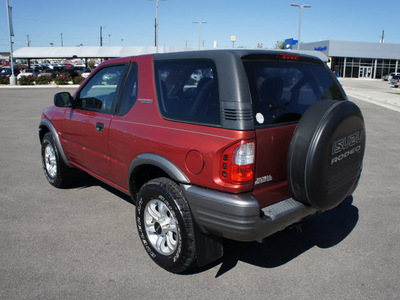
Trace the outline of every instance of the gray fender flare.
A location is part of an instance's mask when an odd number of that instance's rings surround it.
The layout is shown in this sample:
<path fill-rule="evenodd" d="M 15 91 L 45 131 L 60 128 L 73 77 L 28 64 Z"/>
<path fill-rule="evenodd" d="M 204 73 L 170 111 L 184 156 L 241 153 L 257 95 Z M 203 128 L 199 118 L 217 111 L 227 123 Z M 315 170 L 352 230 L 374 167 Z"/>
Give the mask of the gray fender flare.
<path fill-rule="evenodd" d="M 142 153 L 133 159 L 130 165 L 128 172 L 129 176 L 128 177 L 128 184 L 130 189 L 132 183 L 130 179 L 132 174 L 136 169 L 142 165 L 150 165 L 155 166 L 161 169 L 173 179 L 174 181 L 185 184 L 190 184 L 190 181 L 182 170 L 178 167 L 172 162 L 166 158 L 160 155 L 153 153 Z"/>
<path fill-rule="evenodd" d="M 73 168 L 73 167 L 69 162 L 64 151 L 62 146 L 60 140 L 58 133 L 51 121 L 47 119 L 43 119 L 40 123 L 39 128 L 39 140 L 41 136 L 40 131 L 41 131 L 43 127 L 45 127 L 50 131 L 53 136 L 60 155 L 64 162 L 68 167 Z"/>

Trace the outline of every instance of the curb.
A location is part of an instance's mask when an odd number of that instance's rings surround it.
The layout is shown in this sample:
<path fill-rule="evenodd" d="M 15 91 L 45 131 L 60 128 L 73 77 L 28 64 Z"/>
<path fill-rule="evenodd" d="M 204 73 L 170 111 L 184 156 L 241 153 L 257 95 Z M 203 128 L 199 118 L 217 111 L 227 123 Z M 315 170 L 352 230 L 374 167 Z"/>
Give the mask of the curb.
<path fill-rule="evenodd" d="M 398 104 L 394 104 L 389 102 L 384 101 L 375 99 L 375 98 L 366 97 L 366 96 L 355 93 L 348 90 L 345 90 L 347 96 L 356 98 L 360 100 L 374 104 L 380 106 L 399 112 L 400 112 L 400 107 Z"/>

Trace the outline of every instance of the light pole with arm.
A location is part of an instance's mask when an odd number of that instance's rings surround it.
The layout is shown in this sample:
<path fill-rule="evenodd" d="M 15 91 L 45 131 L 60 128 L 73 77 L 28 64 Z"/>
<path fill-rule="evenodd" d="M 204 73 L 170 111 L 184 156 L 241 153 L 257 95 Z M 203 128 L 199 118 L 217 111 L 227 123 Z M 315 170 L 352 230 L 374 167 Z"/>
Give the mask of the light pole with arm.
<path fill-rule="evenodd" d="M 201 24 L 204 24 L 208 22 L 204 21 L 193 21 L 192 23 L 200 24 L 199 25 L 199 51 L 201 48 Z"/>
<path fill-rule="evenodd" d="M 305 8 L 311 8 L 311 5 L 301 5 L 292 3 L 291 6 L 295 7 L 299 7 L 299 17 L 298 34 L 298 46 L 297 50 L 300 50 L 300 43 L 301 27 L 301 21 L 302 9 Z"/>

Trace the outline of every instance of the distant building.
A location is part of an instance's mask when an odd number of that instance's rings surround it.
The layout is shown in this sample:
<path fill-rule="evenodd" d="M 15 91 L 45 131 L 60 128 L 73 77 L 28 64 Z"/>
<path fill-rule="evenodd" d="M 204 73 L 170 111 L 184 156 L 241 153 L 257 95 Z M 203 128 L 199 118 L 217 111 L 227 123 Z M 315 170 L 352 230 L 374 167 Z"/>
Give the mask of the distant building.
<path fill-rule="evenodd" d="M 2 64 L 4 63 L 2 62 L 9 61 L 10 57 L 10 52 L 0 52 L 0 64 Z"/>
<path fill-rule="evenodd" d="M 320 51 L 330 58 L 329 65 L 332 71 L 336 72 L 341 77 L 363 78 L 380 79 L 385 75 L 394 72 L 400 73 L 400 44 L 380 43 L 357 42 L 328 40 L 301 44 L 301 50 L 311 50 Z"/>

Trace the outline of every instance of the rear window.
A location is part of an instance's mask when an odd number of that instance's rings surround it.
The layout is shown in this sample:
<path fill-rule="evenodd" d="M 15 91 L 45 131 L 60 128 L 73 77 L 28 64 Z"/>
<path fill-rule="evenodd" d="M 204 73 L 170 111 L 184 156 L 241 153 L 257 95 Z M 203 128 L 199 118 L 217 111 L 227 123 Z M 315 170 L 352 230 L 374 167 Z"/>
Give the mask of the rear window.
<path fill-rule="evenodd" d="M 220 121 L 218 88 L 216 70 L 214 62 L 207 60 L 169 60 L 167 61 L 155 61 L 155 74 L 157 93 L 158 106 L 163 117 L 167 119 L 191 123 L 211 125 L 219 125 Z"/>
<path fill-rule="evenodd" d="M 297 121 L 310 106 L 315 102 L 328 99 L 339 100 L 344 100 L 345 98 L 332 75 L 323 64 L 297 61 L 258 61 L 250 60 L 244 62 L 252 97 L 252 101 L 255 124 L 257 127 L 268 126 L 274 124 Z"/>

